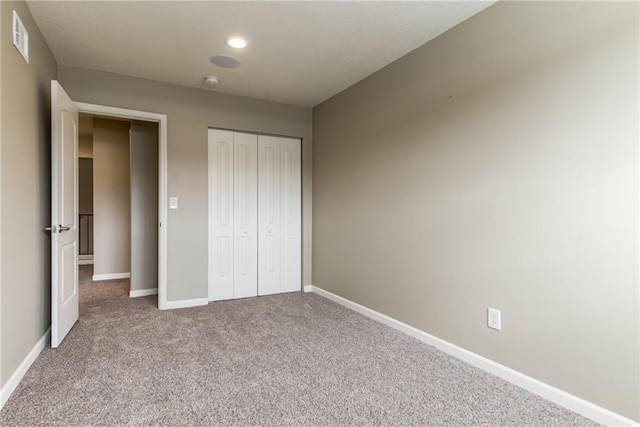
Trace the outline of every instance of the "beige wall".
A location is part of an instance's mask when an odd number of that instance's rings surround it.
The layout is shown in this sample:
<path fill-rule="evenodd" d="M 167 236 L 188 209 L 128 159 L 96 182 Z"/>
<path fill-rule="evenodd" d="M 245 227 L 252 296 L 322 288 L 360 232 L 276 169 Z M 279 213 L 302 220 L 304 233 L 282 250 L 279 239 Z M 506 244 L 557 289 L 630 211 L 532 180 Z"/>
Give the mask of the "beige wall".
<path fill-rule="evenodd" d="M 89 158 L 79 158 L 78 161 L 78 210 L 79 214 L 93 214 L 93 159 Z"/>
<path fill-rule="evenodd" d="M 84 215 L 93 215 L 93 158 L 78 158 L 78 212 L 80 215 L 78 226 L 79 230 L 78 241 L 79 254 L 85 257 L 89 255 L 91 260 L 93 259 L 93 217 Z"/>
<path fill-rule="evenodd" d="M 314 205 L 313 284 L 335 293 L 630 418 L 640 420 L 640 348 L 638 258 L 638 116 L 638 3 L 500 2 L 314 109 Z M 486 327 L 486 307 L 501 308 L 503 324 L 501 333 Z"/>
<path fill-rule="evenodd" d="M 131 277 L 130 284 L 131 290 L 153 289 L 158 287 L 158 170 L 159 146 L 158 123 L 132 121 L 131 126 L 130 159 L 131 193 Z"/>
<path fill-rule="evenodd" d="M 94 118 L 93 125 L 93 169 L 94 173 L 93 186 L 94 210 L 94 275 L 130 273 L 131 209 L 131 203 L 129 160 L 129 136 L 130 122 Z"/>
<path fill-rule="evenodd" d="M 303 284 L 311 284 L 311 109 L 234 96 L 158 82 L 77 68 L 59 67 L 59 81 L 74 101 L 78 101 L 167 114 L 168 120 L 168 197 L 179 197 L 179 209 L 168 211 L 168 301 L 207 298 L 207 127 L 214 127 L 298 137 L 303 138 Z"/>
<path fill-rule="evenodd" d="M 93 136 L 80 134 L 78 142 L 78 156 L 81 158 L 93 158 L 93 150 L 92 146 L 93 142 L 92 137 Z"/>
<path fill-rule="evenodd" d="M 2 213 L 2 186 L 3 180 L 1 171 L 2 159 L 2 146 L 3 148 L 2 139 L 2 102 L 0 101 L 0 389 L 4 386 L 5 382 L 3 378 L 3 344 L 2 322 L 3 318 L 2 309 L 2 273 Z M 3 63 L 2 56 L 5 44 L 0 40 L 0 100 L 2 100 L 3 86 L 2 80 L 3 73 L 1 64 Z M 3 28 L 6 28 L 3 22 L 4 20 L 5 10 L 0 7 L 0 34 L 2 34 Z"/>
<path fill-rule="evenodd" d="M 5 43 L 0 40 L 0 389 L 4 386 L 5 382 L 3 372 L 3 343 L 2 322 L 3 318 L 2 305 L 3 298 L 2 297 L 2 289 L 3 285 L 2 278 L 2 202 L 2 192 L 3 180 L 1 170 L 2 172 L 2 150 L 3 146 L 2 141 L 2 102 L 1 102 L 3 91 L 3 79 L 2 64 L 4 61 L 2 58 Z M 0 34 L 2 34 L 3 28 L 6 28 L 3 22 L 6 11 L 0 7 Z"/>
<path fill-rule="evenodd" d="M 3 357 L 2 344 L 3 340 L 2 327 L 2 321 L 3 317 L 2 312 L 2 254 L 2 186 L 3 181 L 1 171 L 2 159 L 2 103 L 0 100 L 0 388 L 4 387 L 3 370 Z M 2 85 L 2 61 L 2 55 L 4 48 L 4 43 L 0 42 L 0 99 L 1 101 L 3 92 Z M 2 32 L 5 27 L 3 24 L 5 11 L 0 6 L 0 34 L 4 34 Z"/>
<path fill-rule="evenodd" d="M 0 81 L 2 125 L 0 132 L 1 140 L 1 162 L 0 169 L 2 222 L 1 226 L 1 302 L 0 383 L 4 386 L 9 378 L 48 328 L 50 323 L 50 238 L 42 229 L 50 224 L 50 80 L 56 78 L 56 62 L 35 24 L 25 3 L 1 1 L 0 6 L 0 17 L 3 33 L 1 38 Z M 15 8 L 29 33 L 30 64 L 26 63 L 16 49 L 12 46 L 10 33 L 12 12 Z"/>

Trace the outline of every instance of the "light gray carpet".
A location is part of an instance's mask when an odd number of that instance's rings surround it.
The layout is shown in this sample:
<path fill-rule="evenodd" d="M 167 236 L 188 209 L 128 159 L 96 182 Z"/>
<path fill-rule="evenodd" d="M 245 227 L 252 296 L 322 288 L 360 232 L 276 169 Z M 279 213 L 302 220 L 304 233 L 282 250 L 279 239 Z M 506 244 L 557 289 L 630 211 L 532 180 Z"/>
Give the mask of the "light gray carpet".
<path fill-rule="evenodd" d="M 104 281 L 92 282 L 93 270 L 93 265 L 83 265 L 79 267 L 79 299 L 81 307 L 85 304 L 97 303 L 105 299 L 122 296 L 128 296 L 130 288 L 129 279 L 124 279 Z"/>
<path fill-rule="evenodd" d="M 112 295 L 89 284 L 93 297 L 83 296 L 80 320 L 58 350 L 44 349 L 0 414 L 1 426 L 67 425 L 300 425 L 537 425 L 594 425 L 590 421 L 453 358 L 433 348 L 316 295 L 297 293 L 216 303 L 203 307 L 159 312 L 156 297 L 129 299 L 121 283 L 111 286 Z"/>

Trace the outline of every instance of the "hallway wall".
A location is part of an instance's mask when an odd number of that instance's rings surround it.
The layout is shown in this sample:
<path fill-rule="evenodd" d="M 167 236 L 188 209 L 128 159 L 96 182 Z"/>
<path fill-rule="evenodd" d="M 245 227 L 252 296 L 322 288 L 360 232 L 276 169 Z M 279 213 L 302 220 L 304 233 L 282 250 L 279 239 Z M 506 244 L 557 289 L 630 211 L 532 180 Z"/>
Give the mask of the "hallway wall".
<path fill-rule="evenodd" d="M 124 274 L 130 274 L 131 244 L 131 200 L 130 177 L 129 138 L 130 122 L 105 119 L 94 118 L 93 133 L 93 146 L 94 178 L 93 182 L 94 208 L 94 281 L 105 275 Z"/>
<path fill-rule="evenodd" d="M 130 167 L 131 184 L 130 188 L 131 202 L 131 291 L 158 288 L 158 173 L 159 143 L 158 124 L 154 123 L 134 120 L 131 124 Z"/>

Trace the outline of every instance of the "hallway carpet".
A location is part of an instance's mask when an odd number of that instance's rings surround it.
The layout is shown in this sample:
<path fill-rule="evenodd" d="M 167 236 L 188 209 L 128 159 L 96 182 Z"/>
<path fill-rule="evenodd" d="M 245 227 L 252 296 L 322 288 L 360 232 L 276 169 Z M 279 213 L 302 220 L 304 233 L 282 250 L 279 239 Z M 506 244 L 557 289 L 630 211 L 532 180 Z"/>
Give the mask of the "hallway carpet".
<path fill-rule="evenodd" d="M 82 309 L 83 304 L 98 303 L 105 299 L 121 296 L 128 296 L 130 286 L 129 279 L 110 280 L 94 282 L 92 281 L 93 271 L 93 265 L 81 265 L 79 268 L 79 302 Z"/>
<path fill-rule="evenodd" d="M 223 302 L 195 308 L 159 312 L 155 296 L 132 299 L 117 291 L 113 296 L 83 300 L 79 321 L 58 350 L 44 349 L 0 414 L 1 426 L 159 425 L 176 426 L 218 425 L 413 425 L 417 426 L 510 425 L 550 426 L 593 425 L 590 421 L 422 343 L 316 295 L 296 293 Z"/>

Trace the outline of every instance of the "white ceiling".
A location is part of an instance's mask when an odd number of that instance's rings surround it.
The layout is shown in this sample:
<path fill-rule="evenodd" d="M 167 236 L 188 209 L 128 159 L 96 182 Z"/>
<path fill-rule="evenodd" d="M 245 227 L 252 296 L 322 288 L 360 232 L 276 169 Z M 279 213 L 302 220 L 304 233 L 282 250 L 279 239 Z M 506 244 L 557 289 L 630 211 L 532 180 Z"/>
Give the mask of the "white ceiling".
<path fill-rule="evenodd" d="M 391 2 L 345 1 L 285 2 L 141 1 L 96 2 L 92 1 L 31 1 L 27 4 L 60 65 L 80 67 L 173 83 L 186 86 L 309 107 L 317 105 L 489 6 L 494 1 L 451 1 Z M 211 64 L 209 56 L 220 53 L 233 54 L 241 60 L 240 68 L 222 69 Z M 229 35 L 241 35 L 248 40 L 250 46 L 240 51 L 227 47 L 224 42 Z M 220 77 L 219 86 L 209 87 L 204 84 L 204 76 L 210 74 Z"/>

